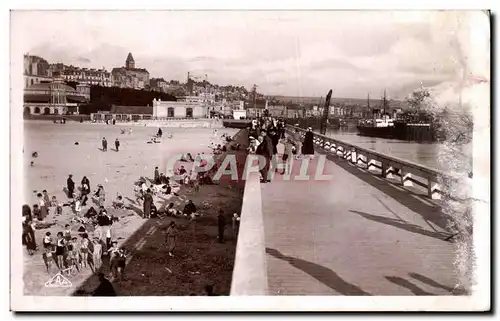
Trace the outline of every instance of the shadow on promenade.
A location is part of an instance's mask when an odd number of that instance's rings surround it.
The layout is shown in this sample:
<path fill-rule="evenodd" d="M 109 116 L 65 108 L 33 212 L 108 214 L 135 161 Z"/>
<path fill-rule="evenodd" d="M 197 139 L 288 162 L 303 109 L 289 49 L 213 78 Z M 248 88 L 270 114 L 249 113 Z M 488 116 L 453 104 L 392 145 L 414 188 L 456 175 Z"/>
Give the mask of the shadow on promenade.
<path fill-rule="evenodd" d="M 350 212 L 357 214 L 367 219 L 384 224 L 388 225 L 414 233 L 426 236 L 431 237 L 447 242 L 445 239 L 450 235 L 448 234 L 426 230 L 421 227 L 417 225 L 408 223 L 404 221 L 386 217 L 375 215 L 360 211 L 354 210 L 350 210 Z"/>
<path fill-rule="evenodd" d="M 308 261 L 293 257 L 283 255 L 282 253 L 275 249 L 271 248 L 266 248 L 266 253 L 276 258 L 287 262 L 294 267 L 305 272 L 314 278 L 342 295 L 359 296 L 367 296 L 371 295 L 355 285 L 347 282 L 338 276 L 338 274 L 331 270 L 325 267 Z"/>
<path fill-rule="evenodd" d="M 430 293 L 425 291 L 409 281 L 403 278 L 394 276 L 385 276 L 386 279 L 391 282 L 399 286 L 406 288 L 411 291 L 414 295 L 425 296 L 433 296 L 437 294 Z"/>
<path fill-rule="evenodd" d="M 402 191 L 389 184 L 389 181 L 376 179 L 374 174 L 362 171 L 357 167 L 342 159 L 338 156 L 329 153 L 316 147 L 315 151 L 321 154 L 326 155 L 327 159 L 332 161 L 337 165 L 343 169 L 386 194 L 397 201 L 401 204 L 422 216 L 423 219 L 436 225 L 444 230 L 448 230 L 448 219 L 439 206 L 431 206 L 415 198 L 414 195 L 422 195 L 408 190 Z"/>
<path fill-rule="evenodd" d="M 467 291 L 464 289 L 459 287 L 455 288 L 441 284 L 423 275 L 416 273 L 409 273 L 409 276 L 421 282 L 433 287 L 443 289 L 449 292 L 454 295 L 468 295 Z"/>

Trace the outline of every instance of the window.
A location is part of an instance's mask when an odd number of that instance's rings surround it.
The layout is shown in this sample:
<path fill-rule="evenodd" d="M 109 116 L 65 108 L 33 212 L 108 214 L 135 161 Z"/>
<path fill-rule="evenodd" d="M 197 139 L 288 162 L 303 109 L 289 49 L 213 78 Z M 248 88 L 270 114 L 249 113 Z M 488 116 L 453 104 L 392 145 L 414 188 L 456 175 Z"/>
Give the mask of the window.
<path fill-rule="evenodd" d="M 35 84 L 34 83 L 34 79 L 31 79 L 31 85 Z"/>
<path fill-rule="evenodd" d="M 40 114 L 40 108 L 39 107 L 35 107 L 34 110 L 34 114 Z"/>
<path fill-rule="evenodd" d="M 167 117 L 175 117 L 174 109 L 173 107 L 169 107 L 167 110 Z"/>
<path fill-rule="evenodd" d="M 192 118 L 193 116 L 193 108 L 188 108 L 190 107 L 186 108 L 186 117 L 188 118 Z"/>

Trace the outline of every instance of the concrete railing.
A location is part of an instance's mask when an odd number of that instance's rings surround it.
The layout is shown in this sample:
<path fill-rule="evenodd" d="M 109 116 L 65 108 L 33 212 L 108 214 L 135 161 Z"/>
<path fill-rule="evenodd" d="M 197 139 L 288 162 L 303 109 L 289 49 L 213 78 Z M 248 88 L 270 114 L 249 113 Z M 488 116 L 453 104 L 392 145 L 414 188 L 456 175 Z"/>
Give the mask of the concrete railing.
<path fill-rule="evenodd" d="M 232 279 L 230 296 L 255 295 L 267 295 L 267 272 L 265 252 L 264 224 L 262 208 L 260 178 L 259 173 L 250 173 L 246 181 L 243 200 L 238 238 L 237 243 L 235 262 Z"/>
<path fill-rule="evenodd" d="M 412 186 L 415 184 L 427 189 L 427 196 L 432 199 L 440 199 L 444 193 L 441 187 L 442 184 L 460 180 L 460 179 L 444 172 L 392 156 L 387 155 L 319 134 L 313 133 L 315 146 L 320 149 L 338 156 L 348 161 L 357 166 L 364 167 L 371 172 L 375 169 L 378 174 L 384 178 L 393 178 L 393 174 L 399 176 L 402 186 Z M 305 136 L 306 130 L 293 126 L 287 125 L 287 130 L 292 131 L 299 130 L 301 136 Z"/>

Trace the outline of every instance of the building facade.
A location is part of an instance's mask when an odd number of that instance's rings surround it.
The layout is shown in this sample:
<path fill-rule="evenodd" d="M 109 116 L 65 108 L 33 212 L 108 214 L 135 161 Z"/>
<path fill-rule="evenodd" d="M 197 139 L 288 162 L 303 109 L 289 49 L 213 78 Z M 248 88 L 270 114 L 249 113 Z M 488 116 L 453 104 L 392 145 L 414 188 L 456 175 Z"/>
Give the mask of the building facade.
<path fill-rule="evenodd" d="M 32 85 L 37 84 L 51 82 L 52 80 L 52 75 L 49 63 L 44 59 L 40 57 L 36 56 L 28 55 L 24 55 L 24 70 L 23 74 L 24 78 L 24 88 L 28 88 Z"/>
<path fill-rule="evenodd" d="M 29 87 L 24 89 L 23 115 L 52 114 L 60 115 L 69 114 L 78 114 L 80 105 L 89 101 L 90 99 L 90 95 L 88 85 L 84 84 L 79 84 L 76 89 L 65 84 L 63 77 L 55 77 L 51 83 L 44 83 L 34 84 Z"/>
<path fill-rule="evenodd" d="M 162 78 L 151 78 L 150 81 L 150 89 L 153 91 L 166 92 L 168 88 L 168 82 L 167 82 Z"/>
<path fill-rule="evenodd" d="M 150 87 L 149 73 L 146 69 L 136 68 L 134 60 L 131 53 L 129 53 L 125 63 L 125 67 L 113 68 L 111 73 L 112 75 L 112 82 L 113 86 L 123 88 L 129 88 L 141 90 L 142 89 L 146 89 Z"/>
<path fill-rule="evenodd" d="M 187 100 L 177 101 L 163 101 L 154 99 L 153 102 L 153 118 L 157 119 L 166 118 L 207 118 L 207 106 L 206 106 L 198 101 L 191 101 Z"/>
<path fill-rule="evenodd" d="M 53 75 L 57 74 L 61 76 L 64 80 L 71 82 L 76 82 L 81 84 L 85 84 L 90 86 L 94 85 L 98 85 L 104 87 L 111 87 L 112 85 L 111 73 L 104 69 L 84 68 L 77 67 L 72 65 L 68 66 L 61 63 L 51 64 L 51 70 Z"/>

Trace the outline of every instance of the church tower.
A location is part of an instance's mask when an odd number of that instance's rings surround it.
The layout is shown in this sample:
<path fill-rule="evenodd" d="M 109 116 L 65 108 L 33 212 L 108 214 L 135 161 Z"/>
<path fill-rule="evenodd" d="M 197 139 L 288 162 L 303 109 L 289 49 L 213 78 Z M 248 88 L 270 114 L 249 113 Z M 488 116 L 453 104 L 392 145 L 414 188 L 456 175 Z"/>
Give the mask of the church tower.
<path fill-rule="evenodd" d="M 127 57 L 125 65 L 126 69 L 134 69 L 135 67 L 135 62 L 133 58 L 131 53 L 129 53 Z"/>

